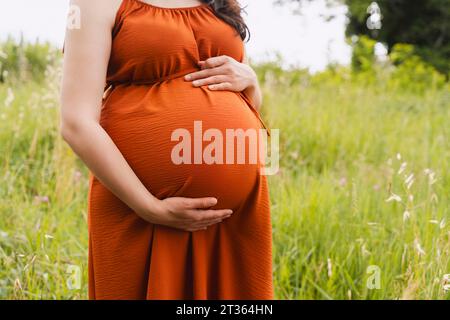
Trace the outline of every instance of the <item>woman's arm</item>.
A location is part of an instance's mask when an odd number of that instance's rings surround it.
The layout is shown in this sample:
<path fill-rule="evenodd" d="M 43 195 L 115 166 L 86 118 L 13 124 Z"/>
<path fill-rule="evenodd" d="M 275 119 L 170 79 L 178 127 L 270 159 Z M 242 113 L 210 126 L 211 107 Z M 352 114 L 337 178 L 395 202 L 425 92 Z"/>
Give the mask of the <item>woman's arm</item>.
<path fill-rule="evenodd" d="M 116 13 L 122 0 L 72 0 L 71 5 L 79 6 L 81 14 L 81 27 L 77 29 L 68 29 L 66 34 L 61 99 L 62 104 L 60 131 L 63 138 L 84 162 L 98 179 L 114 194 L 142 218 L 152 223 L 162 224 L 191 231 L 202 229 L 229 216 L 231 210 L 206 210 L 218 202 L 213 198 L 192 199 L 182 198 L 170 198 L 162 201 L 157 199 L 148 191 L 135 174 L 113 141 L 99 123 L 102 98 L 111 47 L 111 33 Z"/>

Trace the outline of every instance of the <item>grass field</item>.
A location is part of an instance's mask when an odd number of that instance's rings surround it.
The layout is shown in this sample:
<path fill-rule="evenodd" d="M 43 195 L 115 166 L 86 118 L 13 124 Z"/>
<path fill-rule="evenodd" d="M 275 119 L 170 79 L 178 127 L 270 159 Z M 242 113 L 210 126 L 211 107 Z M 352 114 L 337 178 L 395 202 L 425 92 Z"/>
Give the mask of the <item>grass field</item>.
<path fill-rule="evenodd" d="M 382 82 L 369 84 L 365 80 L 347 81 L 325 74 L 293 80 L 290 76 L 261 76 L 265 98 L 263 115 L 270 127 L 280 129 L 281 149 L 281 169 L 278 175 L 269 177 L 272 204 L 274 251 L 274 276 L 277 299 L 449 299 L 450 254 L 450 229 L 448 197 L 450 193 L 449 159 L 450 115 L 448 88 L 430 88 L 419 94 L 397 89 Z M 87 299 L 87 171 L 58 134 L 58 70 L 49 69 L 45 83 L 0 84 L 0 299 Z M 74 290 L 70 275 L 72 265 L 82 270 L 81 288 Z"/>

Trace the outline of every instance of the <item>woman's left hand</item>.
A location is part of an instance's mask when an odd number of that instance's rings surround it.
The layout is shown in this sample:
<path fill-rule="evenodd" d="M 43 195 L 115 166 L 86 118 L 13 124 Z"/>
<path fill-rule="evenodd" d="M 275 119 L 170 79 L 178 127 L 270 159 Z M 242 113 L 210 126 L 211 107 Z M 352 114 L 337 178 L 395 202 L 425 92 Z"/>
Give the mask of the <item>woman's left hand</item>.
<path fill-rule="evenodd" d="M 208 86 L 209 90 L 223 90 L 240 92 L 257 85 L 257 76 L 253 69 L 247 64 L 239 62 L 228 56 L 219 56 L 210 58 L 204 61 L 200 61 L 199 66 L 203 70 L 189 74 L 184 77 L 186 81 L 191 81 L 194 87 Z"/>

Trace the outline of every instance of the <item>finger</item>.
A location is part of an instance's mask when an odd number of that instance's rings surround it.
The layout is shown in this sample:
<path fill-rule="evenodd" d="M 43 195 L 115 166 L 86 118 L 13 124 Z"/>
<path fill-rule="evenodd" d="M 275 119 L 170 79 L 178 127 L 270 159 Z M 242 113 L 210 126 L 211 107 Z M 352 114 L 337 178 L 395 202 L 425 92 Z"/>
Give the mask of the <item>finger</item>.
<path fill-rule="evenodd" d="M 212 76 L 205 79 L 202 79 L 193 81 L 193 86 L 198 87 L 204 86 L 207 85 L 218 84 L 222 83 L 227 82 L 228 78 L 227 76 L 219 75 L 215 75 L 217 76 Z"/>
<path fill-rule="evenodd" d="M 231 215 L 227 216 L 225 216 L 225 217 L 208 220 L 203 221 L 199 223 L 195 223 L 190 226 L 195 227 L 201 227 L 208 226 L 219 223 L 229 218 Z"/>
<path fill-rule="evenodd" d="M 213 75 L 214 69 L 206 69 L 208 70 L 204 70 L 198 71 L 185 75 L 184 79 L 187 81 L 191 81 L 208 77 Z"/>
<path fill-rule="evenodd" d="M 196 225 L 191 225 L 185 228 L 189 231 L 194 231 L 205 230 L 210 227 L 212 226 L 220 223 L 223 222 L 223 219 L 215 219 L 217 220 L 210 221 L 207 223 L 200 224 Z"/>
<path fill-rule="evenodd" d="M 204 61 L 204 67 L 207 68 L 213 68 L 218 67 L 225 64 L 225 63 L 229 62 L 231 58 L 227 56 L 223 55 L 221 56 L 213 57 L 208 59 Z"/>
<path fill-rule="evenodd" d="M 210 221 L 224 219 L 229 218 L 233 214 L 232 210 L 228 209 L 214 210 L 198 210 L 188 210 L 184 212 L 184 217 L 182 220 L 184 224 L 193 225 L 197 225 L 207 223 Z"/>
<path fill-rule="evenodd" d="M 189 225 L 185 228 L 187 229 L 192 230 L 200 230 L 205 229 L 211 226 L 219 223 L 223 221 L 221 218 L 220 220 L 216 220 L 208 222 L 209 223 L 195 224 Z"/>
<path fill-rule="evenodd" d="M 194 80 L 207 78 L 211 76 L 222 74 L 223 74 L 223 70 L 220 68 L 214 68 L 212 69 L 207 69 L 200 71 L 195 72 L 185 75 L 184 79 L 187 81 L 192 81 Z"/>
<path fill-rule="evenodd" d="M 200 61 L 198 62 L 198 66 L 199 66 L 201 70 L 209 70 L 209 67 L 207 66 L 205 61 Z M 215 68 L 210 68 L 213 69 L 217 69 Z"/>
<path fill-rule="evenodd" d="M 225 209 L 223 210 L 190 210 L 186 212 L 186 219 L 183 219 L 186 224 L 198 225 L 207 223 L 214 220 L 222 220 L 228 218 L 233 214 L 232 210 Z"/>
<path fill-rule="evenodd" d="M 205 65 L 205 61 L 199 61 L 198 63 L 199 67 L 203 70 L 203 69 L 207 69 Z"/>
<path fill-rule="evenodd" d="M 198 222 L 200 222 L 215 219 L 221 219 L 226 217 L 232 214 L 234 212 L 230 209 L 222 209 L 220 210 L 195 210 L 192 212 L 193 216 L 193 219 Z"/>
<path fill-rule="evenodd" d="M 220 83 L 216 83 L 209 85 L 208 86 L 209 89 L 213 91 L 216 91 L 227 90 L 231 91 L 233 87 L 231 83 L 229 82 L 224 82 Z"/>
<path fill-rule="evenodd" d="M 205 230 L 209 227 L 207 226 L 197 226 L 189 225 L 183 228 L 182 229 L 186 231 L 193 232 L 203 230 Z"/>
<path fill-rule="evenodd" d="M 186 198 L 184 201 L 185 207 L 188 209 L 207 209 L 217 204 L 217 199 L 213 197 L 207 197 L 205 198 Z"/>
<path fill-rule="evenodd" d="M 184 218 L 181 220 L 184 225 L 191 227 L 195 227 L 207 225 L 220 222 L 231 217 L 233 213 L 229 213 L 226 215 L 222 215 L 217 217 L 207 218 L 203 218 L 199 212 L 194 210 L 188 213 L 186 218 Z"/>

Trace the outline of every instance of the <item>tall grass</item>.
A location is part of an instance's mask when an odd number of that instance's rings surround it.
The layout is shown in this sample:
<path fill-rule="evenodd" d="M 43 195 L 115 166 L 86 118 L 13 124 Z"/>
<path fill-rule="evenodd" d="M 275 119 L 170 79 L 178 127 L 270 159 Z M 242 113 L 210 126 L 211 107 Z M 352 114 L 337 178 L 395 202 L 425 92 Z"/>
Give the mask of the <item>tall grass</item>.
<path fill-rule="evenodd" d="M 275 273 L 277 297 L 291 299 L 440 299 L 449 297 L 444 288 L 446 282 L 443 277 L 450 272 L 450 240 L 448 196 L 450 192 L 449 175 L 449 114 L 448 91 L 431 89 L 423 95 L 415 95 L 407 92 L 391 91 L 382 84 L 367 87 L 362 83 L 342 81 L 331 86 L 324 81 L 313 84 L 292 86 L 274 84 L 264 89 L 267 103 L 264 112 L 272 128 L 280 128 L 282 140 L 281 171 L 279 175 L 271 178 L 271 195 L 274 225 Z M 373 273 L 370 266 L 376 266 L 381 278 L 380 289 L 369 289 Z"/>
<path fill-rule="evenodd" d="M 274 256 L 274 276 L 277 299 L 449 299 L 447 275 L 450 271 L 450 230 L 448 197 L 450 193 L 449 168 L 449 103 L 448 84 L 430 85 L 426 90 L 414 91 L 392 83 L 392 75 L 354 74 L 344 68 L 330 69 L 313 77 L 302 71 L 283 71 L 275 63 L 257 67 L 265 97 L 263 113 L 271 128 L 279 128 L 281 136 L 281 169 L 278 175 L 269 177 L 273 222 Z M 45 76 L 46 81 L 5 81 L 0 87 L 0 299 L 87 299 L 87 170 L 58 135 L 58 85 L 60 70 L 51 63 Z M 72 265 L 80 267 L 82 272 L 81 289 L 70 287 L 70 269 Z M 373 275 L 380 275 L 379 288 Z"/>

